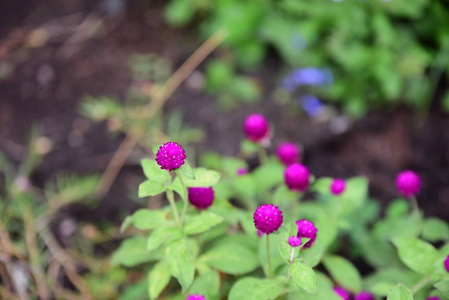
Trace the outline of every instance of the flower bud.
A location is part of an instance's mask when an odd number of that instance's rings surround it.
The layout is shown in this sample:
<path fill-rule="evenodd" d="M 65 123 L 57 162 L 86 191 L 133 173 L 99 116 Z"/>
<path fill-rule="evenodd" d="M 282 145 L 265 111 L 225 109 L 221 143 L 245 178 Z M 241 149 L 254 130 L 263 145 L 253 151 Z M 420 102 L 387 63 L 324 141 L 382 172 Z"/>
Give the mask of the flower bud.
<path fill-rule="evenodd" d="M 246 136 L 250 141 L 255 142 L 261 142 L 269 137 L 269 125 L 267 121 L 263 115 L 259 114 L 251 114 L 245 119 L 244 126 L 244 131 Z"/>
<path fill-rule="evenodd" d="M 309 185 L 309 181 L 310 173 L 308 169 L 303 164 L 296 163 L 289 165 L 286 169 L 284 173 L 284 179 L 287 186 L 290 190 L 300 192 L 305 192 Z"/>

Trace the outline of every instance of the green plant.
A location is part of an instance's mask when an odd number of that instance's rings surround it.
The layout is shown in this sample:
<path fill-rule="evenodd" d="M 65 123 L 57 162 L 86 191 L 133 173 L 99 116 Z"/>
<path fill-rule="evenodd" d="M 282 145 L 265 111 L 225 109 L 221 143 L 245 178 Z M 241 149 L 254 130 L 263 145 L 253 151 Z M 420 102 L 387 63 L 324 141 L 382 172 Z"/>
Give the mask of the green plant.
<path fill-rule="evenodd" d="M 246 174 L 239 172 L 241 168 L 247 168 L 245 161 L 212 153 L 202 156 L 201 166 L 192 169 L 180 151 L 173 152 L 165 145 L 152 148 L 156 159 L 142 159 L 142 169 L 147 178 L 139 187 L 139 197 L 159 198 L 164 194 L 169 203 L 158 209 L 140 209 L 123 221 L 122 230 L 133 228 L 131 237 L 124 241 L 112 259 L 112 264 L 133 267 L 140 265 L 143 271 L 148 273 L 148 295 L 150 299 L 290 299 L 340 299 L 336 292 L 346 291 L 355 294 L 365 291 L 377 299 L 385 297 L 390 300 L 409 299 L 424 299 L 430 295 L 436 295 L 442 299 L 448 299 L 449 270 L 444 269 L 449 252 L 449 227 L 447 222 L 434 218 L 424 218 L 417 206 L 408 204 L 420 189 L 419 178 L 413 177 L 415 188 L 409 189 L 407 176 L 400 179 L 397 187 L 411 199 L 395 199 L 387 208 L 385 217 L 380 217 L 379 204 L 368 196 L 368 180 L 362 177 L 354 177 L 344 181 L 308 176 L 309 172 L 291 172 L 275 157 L 266 157 L 258 167 Z M 198 194 L 192 199 L 192 188 L 212 187 L 215 196 L 212 206 L 198 206 Z M 176 164 L 164 170 L 172 156 Z M 431 244 L 438 241 L 444 242 L 438 249 Z M 261 144 L 257 144 L 254 150 L 265 151 Z M 306 195 L 311 195 L 312 201 L 302 201 Z M 306 167 L 293 161 L 293 166 Z M 295 176 L 302 177 L 297 182 Z M 301 182 L 299 190 L 296 183 Z"/>
<path fill-rule="evenodd" d="M 223 47 L 227 50 L 220 67 L 222 78 L 232 78 L 232 74 L 237 66 L 245 69 L 258 67 L 264 59 L 269 47 L 274 48 L 283 61 L 291 68 L 304 67 L 328 67 L 334 75 L 334 82 L 329 89 L 313 91 L 326 100 L 341 104 L 347 113 L 354 116 L 360 116 L 370 109 L 382 107 L 389 108 L 404 103 L 419 110 L 424 110 L 428 108 L 441 77 L 447 73 L 449 42 L 448 36 L 449 26 L 446 21 L 449 17 L 449 10 L 444 0 L 434 1 L 417 0 L 369 1 L 333 1 L 329 0 L 307 1 L 285 0 L 278 1 L 264 0 L 253 1 L 223 0 L 213 1 L 171 0 L 165 8 L 166 21 L 175 26 L 181 26 L 191 23 L 197 24 L 199 35 L 204 38 L 219 29 L 224 29 L 228 35 Z M 212 62 L 206 73 L 209 81 L 215 82 L 217 62 Z"/>

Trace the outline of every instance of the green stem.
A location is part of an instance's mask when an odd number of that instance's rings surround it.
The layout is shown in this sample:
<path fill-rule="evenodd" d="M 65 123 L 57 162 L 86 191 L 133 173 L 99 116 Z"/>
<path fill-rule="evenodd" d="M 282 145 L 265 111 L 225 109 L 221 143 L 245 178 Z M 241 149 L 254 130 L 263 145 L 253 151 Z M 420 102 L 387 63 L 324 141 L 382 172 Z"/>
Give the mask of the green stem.
<path fill-rule="evenodd" d="M 181 217 L 181 222 L 183 222 L 186 212 L 187 212 L 188 202 L 187 197 L 188 199 L 188 192 L 184 182 L 181 175 L 177 173 L 177 175 L 180 181 L 185 197 L 180 197 L 182 198 L 184 203 L 182 212 Z"/>
<path fill-rule="evenodd" d="M 426 285 L 431 282 L 431 276 L 429 275 L 427 276 L 426 276 L 420 281 L 414 285 L 411 289 L 412 294 L 416 294 L 419 291 Z"/>
<path fill-rule="evenodd" d="M 267 155 L 266 150 L 263 146 L 259 144 L 258 146 L 258 150 L 259 160 L 260 165 L 262 165 L 266 164 L 267 160 Z"/>
<path fill-rule="evenodd" d="M 269 244 L 269 234 L 266 234 L 266 245 L 267 257 L 268 273 L 268 277 L 270 278 L 274 277 L 273 276 L 271 265 L 270 247 Z"/>
<path fill-rule="evenodd" d="M 411 209 L 412 213 L 415 212 L 419 212 L 419 208 L 416 197 L 414 196 L 413 195 L 410 199 L 411 205 Z"/>
<path fill-rule="evenodd" d="M 174 213 L 175 221 L 178 226 L 181 226 L 181 222 L 180 221 L 178 212 L 177 208 L 175 204 L 173 191 L 169 189 L 167 189 L 166 192 L 167 197 Z"/>

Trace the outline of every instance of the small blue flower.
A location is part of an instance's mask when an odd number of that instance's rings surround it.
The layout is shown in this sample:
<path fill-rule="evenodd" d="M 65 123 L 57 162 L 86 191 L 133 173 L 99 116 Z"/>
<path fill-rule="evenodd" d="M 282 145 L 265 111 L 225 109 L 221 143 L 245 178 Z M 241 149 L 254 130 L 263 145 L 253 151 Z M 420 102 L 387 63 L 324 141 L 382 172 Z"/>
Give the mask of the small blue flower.
<path fill-rule="evenodd" d="M 333 81 L 333 77 L 332 73 L 329 69 L 325 68 L 318 68 L 311 67 L 307 68 L 299 68 L 295 70 L 289 74 L 283 79 L 282 83 L 282 87 L 290 91 L 293 91 L 300 86 L 322 86 L 331 84 Z"/>
<path fill-rule="evenodd" d="M 306 94 L 308 95 L 303 96 L 301 103 L 301 104 L 303 108 L 306 113 L 313 117 L 318 117 L 323 111 L 324 106 L 322 102 L 315 96 L 310 94 Z"/>

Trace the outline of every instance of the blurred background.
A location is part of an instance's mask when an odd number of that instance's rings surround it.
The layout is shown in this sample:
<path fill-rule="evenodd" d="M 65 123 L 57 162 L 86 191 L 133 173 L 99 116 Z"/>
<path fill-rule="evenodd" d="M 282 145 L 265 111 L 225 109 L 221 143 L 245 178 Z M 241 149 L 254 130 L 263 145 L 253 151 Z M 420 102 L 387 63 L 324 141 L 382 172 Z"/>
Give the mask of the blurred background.
<path fill-rule="evenodd" d="M 107 263 L 123 237 L 118 228 L 125 216 L 148 203 L 137 197 L 137 187 L 144 177 L 140 168 L 140 159 L 151 155 L 151 147 L 171 139 L 185 145 L 193 165 L 210 160 L 214 153 L 227 156 L 238 155 L 248 160 L 249 168 L 257 163 L 256 155 L 251 155 L 251 146 L 243 141 L 242 122 L 249 113 L 264 113 L 274 129 L 270 153 L 283 141 L 301 144 L 303 161 L 316 176 L 346 177 L 361 175 L 369 177 L 371 195 L 385 204 L 396 196 L 394 177 L 402 169 L 413 169 L 422 176 L 423 188 L 418 201 L 425 214 L 449 220 L 449 126 L 449 0 L 250 0 L 128 0 L 7 0 L 0 3 L 0 213 L 1 269 L 1 295 L 7 299 L 25 299 L 31 295 L 44 299 L 145 299 L 146 287 L 138 271 L 132 276 L 121 266 Z M 52 291 L 40 280 L 43 276 L 56 287 Z"/>

